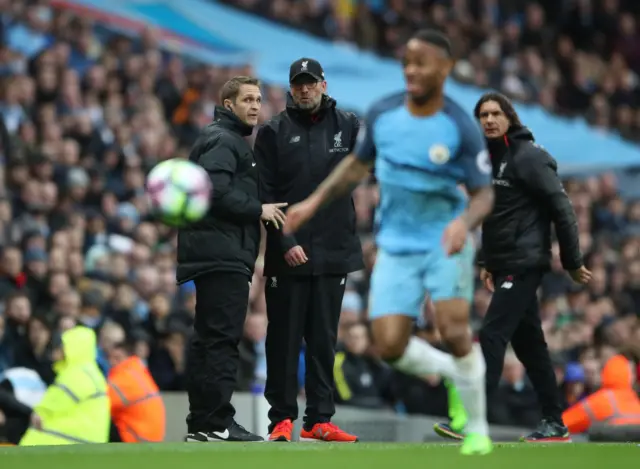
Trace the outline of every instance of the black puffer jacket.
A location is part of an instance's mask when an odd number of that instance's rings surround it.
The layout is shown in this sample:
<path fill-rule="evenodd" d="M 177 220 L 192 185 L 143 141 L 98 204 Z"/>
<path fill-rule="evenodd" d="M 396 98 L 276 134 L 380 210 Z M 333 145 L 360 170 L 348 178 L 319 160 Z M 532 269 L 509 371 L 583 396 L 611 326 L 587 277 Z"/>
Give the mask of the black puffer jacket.
<path fill-rule="evenodd" d="M 563 267 L 568 270 L 578 269 L 584 264 L 579 246 L 578 227 L 574 210 L 557 174 L 557 164 L 547 151 L 535 143 L 532 133 L 524 127 L 512 127 L 505 138 L 489 142 L 493 171 L 493 184 L 495 191 L 495 205 L 492 213 L 484 222 L 482 228 L 482 249 L 479 259 L 481 265 L 491 272 L 515 273 L 537 268 L 544 270 L 549 269 L 551 258 L 551 226 L 553 222 L 559 243 Z"/>
<path fill-rule="evenodd" d="M 216 271 L 245 273 L 248 277 L 252 275 L 259 248 L 260 238 L 260 217 L 263 209 L 258 197 L 258 172 L 251 147 L 244 138 L 252 133 L 252 127 L 245 124 L 232 113 L 221 107 L 216 107 L 214 122 L 206 127 L 192 149 L 189 159 L 199 164 L 209 173 L 213 187 L 213 199 L 208 213 L 203 219 L 178 233 L 177 274 L 178 283 L 182 283 L 203 274 Z"/>
<path fill-rule="evenodd" d="M 314 114 L 299 110 L 290 97 L 286 110 L 275 116 L 259 129 L 254 149 L 260 173 L 260 196 L 264 203 L 286 202 L 291 205 L 307 198 L 353 148 L 359 128 L 359 122 L 354 114 L 337 109 L 335 100 L 327 96 L 323 97 L 322 106 L 318 113 Z M 363 268 L 362 251 L 356 231 L 356 215 L 351 195 L 346 195 L 319 211 L 314 218 L 293 236 L 283 236 L 281 232 L 267 224 L 267 242 L 265 258 L 265 275 L 311 275 L 330 274 L 343 275 Z M 295 245 L 301 246 L 310 260 L 305 264 L 292 268 L 285 263 L 284 254 Z"/>

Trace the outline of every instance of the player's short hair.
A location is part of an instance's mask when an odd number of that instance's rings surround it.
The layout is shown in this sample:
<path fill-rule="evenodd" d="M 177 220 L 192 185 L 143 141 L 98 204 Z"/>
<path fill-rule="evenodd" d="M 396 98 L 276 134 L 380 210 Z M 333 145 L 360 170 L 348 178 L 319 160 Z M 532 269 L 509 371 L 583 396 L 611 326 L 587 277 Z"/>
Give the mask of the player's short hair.
<path fill-rule="evenodd" d="M 412 35 L 411 39 L 415 39 L 435 46 L 440 48 L 446 53 L 449 58 L 453 58 L 452 46 L 450 41 L 446 34 L 438 30 L 428 28 L 430 29 L 423 29 L 419 30 Z"/>
<path fill-rule="evenodd" d="M 244 76 L 236 76 L 227 81 L 223 86 L 220 93 L 220 104 L 223 104 L 226 99 L 230 100 L 235 103 L 239 93 L 240 89 L 243 85 L 261 86 L 260 80 L 254 77 Z"/>
<path fill-rule="evenodd" d="M 480 117 L 480 110 L 482 105 L 487 102 L 492 101 L 496 102 L 507 117 L 510 123 L 510 126 L 523 126 L 516 111 L 510 99 L 506 96 L 497 92 L 488 92 L 483 95 L 477 103 L 474 109 L 474 115 L 478 120 Z"/>

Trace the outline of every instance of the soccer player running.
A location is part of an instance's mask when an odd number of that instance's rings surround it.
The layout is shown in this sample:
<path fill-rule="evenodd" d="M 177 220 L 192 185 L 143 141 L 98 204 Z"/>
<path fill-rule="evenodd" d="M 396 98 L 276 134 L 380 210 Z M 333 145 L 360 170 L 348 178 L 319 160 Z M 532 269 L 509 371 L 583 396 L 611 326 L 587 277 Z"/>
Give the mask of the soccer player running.
<path fill-rule="evenodd" d="M 493 203 L 489 161 L 484 140 L 477 123 L 454 102 L 444 95 L 444 84 L 454 64 L 449 41 L 443 34 L 432 30 L 421 30 L 407 43 L 403 66 L 407 90 L 382 100 L 372 107 L 365 119 L 366 127 L 360 130 L 354 154 L 346 157 L 312 195 L 288 211 L 285 233 L 292 233 L 314 216 L 321 207 L 352 189 L 367 175 L 373 163 L 381 194 L 377 217 L 377 242 L 379 251 L 371 282 L 370 314 L 374 341 L 383 358 L 398 370 L 418 376 L 439 374 L 450 379 L 457 388 L 468 415 L 468 432 L 462 447 L 462 454 L 488 454 L 493 448 L 488 432 L 484 383 L 485 367 L 482 351 L 473 345 L 469 323 L 470 300 L 473 292 L 473 271 L 474 249 L 468 235 L 491 211 Z M 435 304 L 438 328 L 453 355 L 442 352 L 412 334 L 413 321 L 419 316 L 427 292 Z M 458 188 L 461 180 L 470 194 L 469 202 Z"/>

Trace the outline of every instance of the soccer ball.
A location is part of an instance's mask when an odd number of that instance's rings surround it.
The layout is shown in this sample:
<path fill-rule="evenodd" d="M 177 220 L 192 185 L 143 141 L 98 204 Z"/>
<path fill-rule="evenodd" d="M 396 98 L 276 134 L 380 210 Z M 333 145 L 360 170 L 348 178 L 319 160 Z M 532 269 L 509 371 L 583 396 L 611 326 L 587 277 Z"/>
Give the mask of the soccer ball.
<path fill-rule="evenodd" d="M 175 158 L 158 163 L 147 176 L 146 187 L 152 215 L 167 225 L 174 227 L 181 227 L 200 220 L 209 210 L 212 187 L 210 179 L 206 171 L 201 167 L 188 160 Z"/>

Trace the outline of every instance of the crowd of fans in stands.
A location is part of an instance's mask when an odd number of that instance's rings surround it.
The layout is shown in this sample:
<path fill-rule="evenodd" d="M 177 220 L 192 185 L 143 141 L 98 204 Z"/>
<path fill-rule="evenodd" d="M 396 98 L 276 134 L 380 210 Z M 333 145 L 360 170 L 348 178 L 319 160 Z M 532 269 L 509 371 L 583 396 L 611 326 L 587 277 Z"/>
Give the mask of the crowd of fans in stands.
<path fill-rule="evenodd" d="M 147 217 L 144 189 L 145 172 L 160 160 L 186 155 L 200 128 L 211 121 L 219 87 L 232 75 L 252 75 L 251 67 L 224 69 L 195 63 L 160 50 L 154 30 L 144 30 L 134 41 L 65 11 L 49 8 L 46 1 L 0 0 L 0 160 L 0 372 L 14 366 L 36 369 L 46 383 L 53 381 L 49 344 L 53 333 L 81 323 L 96 329 L 99 338 L 100 366 L 106 371 L 105 351 L 129 334 L 137 341 L 137 353 L 146 361 L 161 390 L 184 390 L 185 348 L 193 320 L 195 297 L 193 285 L 175 286 L 175 233 Z M 640 343 L 640 203 L 623 201 L 617 195 L 615 178 L 608 175 L 567 185 L 579 217 L 582 245 L 595 278 L 588 289 L 575 289 L 556 263 L 542 294 L 545 331 L 557 365 L 559 379 L 569 404 L 597 386 L 601 362 L 616 349 L 637 353 L 633 346 Z M 372 215 L 378 196 L 375 185 L 360 186 L 354 194 L 367 268 L 350 277 L 344 300 L 339 337 L 341 353 L 345 354 L 344 378 L 352 387 L 348 404 L 370 407 L 392 407 L 402 412 L 444 414 L 447 398 L 439 377 L 414 378 L 391 371 L 376 359 L 366 328 L 368 279 L 377 254 L 371 236 Z M 250 390 L 254 379 L 265 376 L 264 343 L 266 318 L 261 267 L 257 264 L 241 353 L 239 389 Z M 495 422 L 532 425 L 536 423 L 535 398 L 519 363 L 511 353 L 507 358 L 499 403 L 491 406 Z M 390 51 L 397 45 L 406 12 L 396 12 L 398 5 L 413 2 L 391 2 L 388 12 L 374 10 L 374 1 L 358 3 L 388 25 L 375 47 Z M 264 86 L 263 119 L 284 108 L 285 90 Z M 468 66 L 480 68 L 474 77 L 488 76 L 484 62 L 497 53 L 488 41 L 480 52 L 469 53 Z M 473 304 L 476 323 L 481 321 L 491 295 L 479 287 Z M 504 29 L 536 43 L 538 37 L 510 19 Z M 353 39 L 353 21 L 334 29 L 316 31 Z M 438 344 L 437 330 L 428 321 L 415 332 Z M 605 95 L 597 93 L 580 102 L 588 106 Z M 531 18 L 542 12 L 533 5 L 524 17 Z M 524 87 L 532 96 L 549 88 Z M 431 8 L 431 15 L 442 15 L 440 3 Z M 454 19 L 461 16 L 461 2 L 456 2 Z M 622 53 L 617 60 L 629 77 Z M 243 1 L 245 8 L 260 2 Z M 425 318 L 432 316 L 427 302 Z M 524 62 L 506 60 L 518 67 Z"/>
<path fill-rule="evenodd" d="M 453 75 L 461 82 L 500 90 L 518 101 L 539 104 L 555 113 L 570 116 L 584 116 L 597 129 L 614 129 L 624 138 L 640 143 L 640 27 L 640 3 L 635 0 L 300 0 L 221 0 L 226 3 L 332 40 L 389 56 L 400 57 L 406 40 L 419 27 L 430 24 L 447 32 L 454 42 L 458 62 Z"/>

